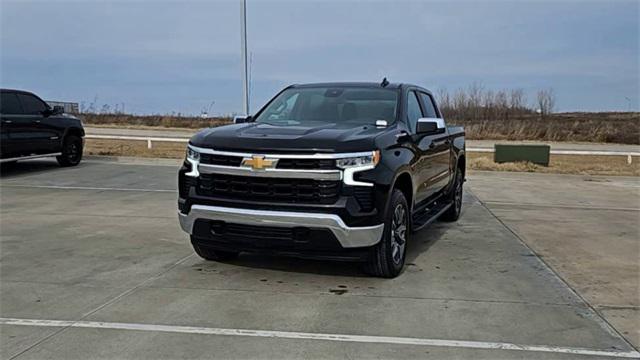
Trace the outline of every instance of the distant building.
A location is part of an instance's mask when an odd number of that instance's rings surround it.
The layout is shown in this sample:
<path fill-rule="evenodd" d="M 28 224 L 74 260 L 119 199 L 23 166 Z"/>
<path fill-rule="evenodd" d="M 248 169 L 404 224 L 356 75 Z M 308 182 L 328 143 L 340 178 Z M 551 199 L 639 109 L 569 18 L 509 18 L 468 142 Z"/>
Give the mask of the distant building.
<path fill-rule="evenodd" d="M 64 112 L 67 113 L 75 114 L 79 113 L 79 105 L 80 104 L 71 102 L 51 101 L 47 100 L 46 102 L 52 107 L 57 106 L 61 106 L 64 108 Z"/>

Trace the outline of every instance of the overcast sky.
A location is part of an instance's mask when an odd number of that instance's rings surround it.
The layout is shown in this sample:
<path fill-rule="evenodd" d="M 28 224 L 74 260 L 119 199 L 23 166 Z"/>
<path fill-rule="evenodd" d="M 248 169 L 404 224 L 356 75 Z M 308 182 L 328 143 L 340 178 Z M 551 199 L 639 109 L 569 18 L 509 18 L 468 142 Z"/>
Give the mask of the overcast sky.
<path fill-rule="evenodd" d="M 283 1 L 247 0 L 249 49 L 252 55 L 251 77 L 252 81 L 251 103 L 253 112 L 280 89 L 290 83 L 337 81 L 380 81 L 384 75 L 394 82 L 411 82 L 435 90 L 444 86 L 451 91 L 478 82 L 488 89 L 523 88 L 532 102 L 536 89 L 553 87 L 557 96 L 557 110 L 627 110 L 630 104 L 633 111 L 639 108 L 639 1 L 602 1 L 356 1 Z M 241 112 L 240 24 L 240 1 L 32 1 L 0 0 L 0 86 L 34 91 L 46 99 L 92 103 L 97 97 L 96 106 L 123 104 L 128 112 L 197 114 L 214 102 L 212 113 Z"/>

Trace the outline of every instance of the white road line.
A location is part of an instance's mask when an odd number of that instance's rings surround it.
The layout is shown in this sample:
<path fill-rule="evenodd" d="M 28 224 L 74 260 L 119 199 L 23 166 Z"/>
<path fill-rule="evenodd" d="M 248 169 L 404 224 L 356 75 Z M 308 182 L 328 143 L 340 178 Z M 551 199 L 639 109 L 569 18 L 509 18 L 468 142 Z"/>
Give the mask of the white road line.
<path fill-rule="evenodd" d="M 88 190 L 111 191 L 123 191 L 146 192 L 164 192 L 175 193 L 177 190 L 161 189 L 148 189 L 126 188 L 99 187 L 66 186 L 46 185 L 30 185 L 10 184 L 1 184 L 1 187 L 29 188 L 39 188 L 54 189 L 77 190 Z"/>
<path fill-rule="evenodd" d="M 537 352 L 559 353 L 579 355 L 617 357 L 624 358 L 640 358 L 640 353 L 636 351 L 623 351 L 551 346 L 537 345 L 526 345 L 510 343 L 496 342 L 469 341 L 399 337 L 355 335 L 314 333 L 279 331 L 219 328 L 128 323 L 82 321 L 43 320 L 37 319 L 0 318 L 0 324 L 5 325 L 86 328 L 143 331 L 194 334 L 229 336 L 236 336 L 278 338 L 300 340 L 311 340 L 368 343 L 378 343 L 425 346 L 498 350 L 507 350 Z"/>

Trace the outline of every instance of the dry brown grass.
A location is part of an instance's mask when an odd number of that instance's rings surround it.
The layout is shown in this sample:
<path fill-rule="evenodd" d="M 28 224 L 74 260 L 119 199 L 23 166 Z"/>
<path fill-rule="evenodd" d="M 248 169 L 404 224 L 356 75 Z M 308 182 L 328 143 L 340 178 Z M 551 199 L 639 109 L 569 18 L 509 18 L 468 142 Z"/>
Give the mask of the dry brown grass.
<path fill-rule="evenodd" d="M 117 125 L 125 127 L 128 126 L 135 126 L 173 128 L 186 128 L 197 129 L 209 127 L 214 127 L 231 123 L 231 119 L 224 117 L 203 119 L 198 117 L 187 117 L 168 115 L 147 115 L 147 116 L 123 114 L 81 114 L 80 116 L 85 124 L 90 125 Z"/>
<path fill-rule="evenodd" d="M 550 167 L 546 167 L 526 162 L 497 164 L 493 162 L 493 154 L 481 153 L 468 153 L 468 170 L 512 171 L 519 172 L 561 173 L 568 174 L 611 175 L 619 175 L 640 176 L 640 157 L 633 157 L 632 164 L 628 165 L 626 156 L 594 156 L 572 155 L 551 155 Z M 105 140 L 99 139 L 86 139 L 85 155 L 120 156 L 128 156 L 154 158 L 183 158 L 185 153 L 186 143 L 153 142 L 153 148 L 148 150 L 146 141 Z"/>
<path fill-rule="evenodd" d="M 153 158 L 179 158 L 184 157 L 186 148 L 186 143 L 164 142 L 153 142 L 153 148 L 148 150 L 146 141 L 111 140 L 93 139 L 86 139 L 84 154 L 89 155 L 114 156 L 127 156 Z"/>
<path fill-rule="evenodd" d="M 504 120 L 460 120 L 453 118 L 448 119 L 449 123 L 465 127 L 467 139 L 562 141 L 610 143 L 633 144 L 640 144 L 640 113 L 633 113 L 607 112 L 605 113 L 560 113 L 548 115 L 542 118 L 537 115 L 522 115 Z M 81 114 L 85 124 L 92 126 L 104 126 L 126 128 L 183 128 L 196 129 L 218 126 L 231 123 L 231 118 L 221 118 L 203 119 L 195 117 L 163 116 L 140 116 L 121 114 Z"/>
<path fill-rule="evenodd" d="M 550 159 L 550 163 L 548 167 L 538 165 L 528 162 L 506 163 L 497 164 L 493 160 L 493 154 L 481 153 L 469 153 L 467 166 L 469 170 L 505 171 L 522 172 L 554 173 L 567 174 L 610 175 L 640 176 L 640 157 L 632 157 L 632 164 L 627 164 L 627 156 L 598 156 L 576 155 L 551 155 Z"/>
<path fill-rule="evenodd" d="M 465 127 L 467 139 L 522 140 L 564 141 L 613 143 L 630 144 L 640 144 L 640 113 L 611 113 L 562 113 L 554 114 L 541 118 L 535 115 L 498 121 L 488 120 L 448 121 Z"/>

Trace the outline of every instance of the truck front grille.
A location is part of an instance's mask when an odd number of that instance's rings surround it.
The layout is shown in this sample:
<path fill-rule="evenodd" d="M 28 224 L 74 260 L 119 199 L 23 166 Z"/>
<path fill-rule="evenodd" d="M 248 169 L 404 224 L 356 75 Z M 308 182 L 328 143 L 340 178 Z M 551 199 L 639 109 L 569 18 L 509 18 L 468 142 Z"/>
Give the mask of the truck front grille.
<path fill-rule="evenodd" d="M 200 162 L 204 164 L 214 165 L 231 166 L 235 167 L 240 166 L 243 158 L 239 156 L 213 155 L 215 154 L 200 153 Z"/>
<path fill-rule="evenodd" d="M 373 188 L 371 187 L 355 186 L 353 192 L 354 190 L 354 195 L 358 203 L 363 211 L 371 211 L 374 206 L 374 195 Z"/>
<path fill-rule="evenodd" d="M 336 170 L 336 161 L 333 159 L 291 159 L 283 158 L 278 161 L 277 168 L 284 169 L 294 169 L 317 170 Z"/>
<path fill-rule="evenodd" d="M 321 181 L 309 179 L 264 178 L 258 177 L 217 174 L 200 174 L 197 191 L 199 195 L 234 199 L 288 203 L 308 203 L 331 204 L 337 200 L 340 190 L 340 181 Z"/>
<path fill-rule="evenodd" d="M 293 159 L 283 158 L 278 160 L 277 168 L 282 169 L 320 170 L 336 170 L 336 163 L 334 159 L 315 159 L 311 158 L 307 159 Z M 219 155 L 201 153 L 200 157 L 200 161 L 202 164 L 215 165 L 230 166 L 237 167 L 241 165 L 243 157 L 239 156 Z"/>
<path fill-rule="evenodd" d="M 189 191 L 192 186 L 196 186 L 197 185 L 197 181 L 194 177 L 184 176 L 182 173 L 179 179 L 179 195 L 181 198 L 185 198 L 189 195 Z"/>

